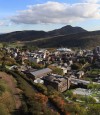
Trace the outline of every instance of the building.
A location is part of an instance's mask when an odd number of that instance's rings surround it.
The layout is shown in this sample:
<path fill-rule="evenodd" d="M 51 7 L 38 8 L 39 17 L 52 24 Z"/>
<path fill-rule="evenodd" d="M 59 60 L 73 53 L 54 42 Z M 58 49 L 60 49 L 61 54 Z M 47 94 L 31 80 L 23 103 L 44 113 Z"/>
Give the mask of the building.
<path fill-rule="evenodd" d="M 72 50 L 67 48 L 58 48 L 57 51 L 60 51 L 63 52 L 61 51 L 66 52 L 72 52 Z"/>
<path fill-rule="evenodd" d="M 96 54 L 100 54 L 100 46 L 97 46 L 97 47 L 93 49 L 93 53 Z"/>
<path fill-rule="evenodd" d="M 45 76 L 46 76 L 52 72 L 52 70 L 48 68 L 44 68 L 44 69 L 37 70 L 32 72 L 32 71 L 28 73 L 28 75 L 31 79 L 36 80 L 37 78 L 41 78 Z"/>
<path fill-rule="evenodd" d="M 28 58 L 30 62 L 39 63 L 41 60 L 42 62 L 42 59 L 37 57 L 30 57 Z"/>
<path fill-rule="evenodd" d="M 58 91 L 63 92 L 68 89 L 69 89 L 70 86 L 69 79 L 59 75 L 49 75 L 43 78 L 44 82 L 44 83 L 46 86 L 49 85 L 51 86 Z"/>
<path fill-rule="evenodd" d="M 84 71 L 80 71 L 76 73 L 77 78 L 80 79 L 83 75 L 84 77 Z"/>

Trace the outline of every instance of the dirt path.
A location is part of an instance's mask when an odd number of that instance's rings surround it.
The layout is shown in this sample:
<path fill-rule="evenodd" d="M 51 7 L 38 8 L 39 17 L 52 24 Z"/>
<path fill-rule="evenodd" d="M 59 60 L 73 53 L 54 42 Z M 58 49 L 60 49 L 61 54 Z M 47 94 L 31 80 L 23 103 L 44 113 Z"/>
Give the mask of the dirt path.
<path fill-rule="evenodd" d="M 0 77 L 1 75 L 2 79 L 6 81 L 11 90 L 15 101 L 16 109 L 18 110 L 21 106 L 21 100 L 19 95 L 20 91 L 17 87 L 16 84 L 16 82 L 14 82 L 14 78 L 10 75 L 9 75 L 4 72 L 0 72 Z"/>

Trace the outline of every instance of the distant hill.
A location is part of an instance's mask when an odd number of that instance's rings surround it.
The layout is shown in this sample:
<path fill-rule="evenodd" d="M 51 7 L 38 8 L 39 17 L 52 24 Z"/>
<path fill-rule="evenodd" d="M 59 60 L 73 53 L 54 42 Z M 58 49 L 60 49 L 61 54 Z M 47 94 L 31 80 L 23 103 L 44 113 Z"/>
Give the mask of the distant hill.
<path fill-rule="evenodd" d="M 45 37 L 46 37 L 46 32 L 42 31 L 36 31 L 32 30 L 28 31 L 27 30 L 25 31 L 17 31 L 13 32 L 0 35 L 0 41 L 3 42 L 8 42 L 21 41 L 30 41 L 38 38 Z"/>
<path fill-rule="evenodd" d="M 87 31 L 79 27 L 73 27 L 69 25 L 68 26 L 62 27 L 62 28 L 47 32 L 43 31 L 36 31 L 32 30 L 26 31 L 28 30 L 24 31 L 17 31 L 5 34 L 0 35 L 0 41 L 3 42 L 7 42 L 10 41 L 8 42 L 19 41 L 27 41 L 36 40 L 38 38 L 43 38 L 55 36 L 69 34 L 77 33 L 82 32 L 83 32 Z"/>
<path fill-rule="evenodd" d="M 89 32 L 85 30 L 80 27 L 73 27 L 69 25 L 68 25 L 66 26 L 65 26 L 59 29 L 53 30 L 48 32 L 42 31 L 36 31 L 32 30 L 26 31 L 17 31 L 5 34 L 0 35 L 0 42 L 14 42 L 18 41 L 22 42 L 27 45 L 33 45 L 41 47 L 76 47 L 87 48 L 94 47 L 98 45 L 100 45 L 100 31 L 93 31 Z"/>
<path fill-rule="evenodd" d="M 61 35 L 53 37 L 43 39 L 39 39 L 32 42 L 28 42 L 24 43 L 27 45 L 29 44 L 31 45 L 35 45 L 41 47 L 69 47 L 73 48 L 71 47 L 87 48 L 91 48 L 99 45 L 100 47 L 100 31 L 95 31 L 91 32 L 85 32 L 73 34 L 67 35 Z"/>

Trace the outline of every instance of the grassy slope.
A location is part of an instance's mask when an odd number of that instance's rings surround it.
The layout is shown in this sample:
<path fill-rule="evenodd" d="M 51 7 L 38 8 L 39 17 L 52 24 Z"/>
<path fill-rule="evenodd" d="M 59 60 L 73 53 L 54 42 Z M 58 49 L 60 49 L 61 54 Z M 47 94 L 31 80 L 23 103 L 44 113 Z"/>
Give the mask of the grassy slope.
<path fill-rule="evenodd" d="M 12 112 L 15 108 L 15 103 L 14 99 L 12 95 L 12 93 L 9 86 L 8 86 L 6 81 L 5 83 L 5 80 L 0 79 L 0 85 L 4 87 L 5 89 L 5 90 L 0 96 L 0 115 L 9 115 L 11 111 Z"/>

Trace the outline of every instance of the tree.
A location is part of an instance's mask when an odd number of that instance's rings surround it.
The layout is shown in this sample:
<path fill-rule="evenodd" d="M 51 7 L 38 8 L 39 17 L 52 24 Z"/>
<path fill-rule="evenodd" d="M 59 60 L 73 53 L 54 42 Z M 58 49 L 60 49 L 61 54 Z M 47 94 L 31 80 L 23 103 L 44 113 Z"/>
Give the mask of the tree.
<path fill-rule="evenodd" d="M 87 86 L 88 89 L 93 89 L 93 83 L 89 83 Z"/>
<path fill-rule="evenodd" d="M 2 47 L 4 48 L 8 47 L 8 43 L 4 42 L 3 44 L 2 42 Z"/>
<path fill-rule="evenodd" d="M 43 64 L 39 64 L 37 63 L 31 62 L 31 66 L 36 69 L 40 69 L 44 68 L 44 65 Z"/>
<path fill-rule="evenodd" d="M 2 60 L 2 64 L 1 67 L 4 68 L 5 68 L 5 62 L 6 60 L 5 55 L 4 55 L 1 60 Z"/>
<path fill-rule="evenodd" d="M 94 90 L 92 91 L 97 91 L 97 93 L 100 89 L 100 84 L 96 84 L 90 83 L 89 85 L 88 83 L 88 87 L 87 85 L 88 89 Z"/>
<path fill-rule="evenodd" d="M 89 105 L 87 111 L 87 115 L 100 115 L 100 105 L 98 104 L 92 104 L 94 105 Z"/>
<path fill-rule="evenodd" d="M 84 65 L 86 62 L 85 58 L 83 58 L 79 60 L 79 63 Z"/>
<path fill-rule="evenodd" d="M 67 97 L 71 98 L 73 97 L 73 92 L 70 90 L 68 90 L 65 94 L 65 96 L 69 96 Z"/>
<path fill-rule="evenodd" d="M 24 45 L 23 47 L 22 45 L 22 50 L 27 51 L 25 50 L 35 51 L 33 50 L 37 50 L 40 49 L 36 46 L 30 45 Z"/>
<path fill-rule="evenodd" d="M 81 65 L 77 63 L 73 63 L 75 64 L 71 65 L 71 67 L 73 70 L 77 70 L 81 69 Z"/>
<path fill-rule="evenodd" d="M 57 66 L 48 66 L 48 68 L 52 69 L 52 70 L 54 74 L 63 75 L 63 70 L 60 68 L 55 67 Z"/>
<path fill-rule="evenodd" d="M 93 97 L 89 96 L 86 96 L 85 98 L 85 102 L 88 103 L 96 103 L 96 101 Z"/>

